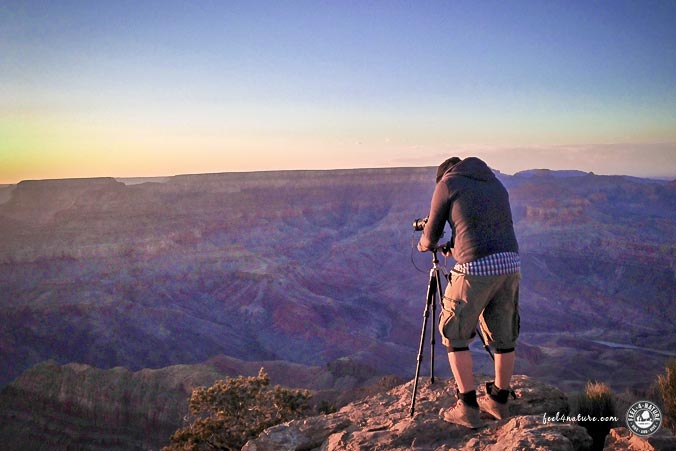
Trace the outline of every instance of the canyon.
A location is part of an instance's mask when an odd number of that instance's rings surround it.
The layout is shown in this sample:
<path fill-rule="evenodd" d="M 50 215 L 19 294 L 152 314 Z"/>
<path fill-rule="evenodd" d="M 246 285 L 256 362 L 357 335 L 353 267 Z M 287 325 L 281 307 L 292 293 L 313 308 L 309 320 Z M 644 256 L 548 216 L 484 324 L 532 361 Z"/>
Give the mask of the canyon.
<path fill-rule="evenodd" d="M 387 375 L 410 380 L 414 371 L 431 256 L 413 250 L 419 235 L 412 230 L 412 220 L 427 215 L 436 168 L 393 168 L 322 171 L 292 171 L 190 175 L 140 180 L 106 178 L 30 181 L 0 187 L 0 287 L 0 416 L 19 426 L 23 420 L 54 424 L 31 416 L 29 398 L 56 412 L 107 400 L 105 393 L 55 389 L 79 379 L 65 374 L 105 374 L 105 379 L 125 381 L 132 388 L 115 390 L 113 414 L 126 419 L 145 414 L 149 400 L 133 395 L 153 374 L 157 402 L 163 392 L 173 404 L 183 404 L 193 382 L 205 384 L 225 374 L 257 371 L 262 361 L 299 365 L 290 380 L 304 380 L 299 374 L 324 374 L 325 385 L 315 384 L 316 389 L 352 391 Z M 522 261 L 521 326 L 517 371 L 569 392 L 581 389 L 588 380 L 605 380 L 615 391 L 647 391 L 676 349 L 674 294 L 676 290 L 676 182 L 566 171 L 533 170 L 513 175 L 497 174 L 509 191 Z M 164 434 L 177 424 L 182 405 L 166 417 L 143 420 Z M 473 344 L 476 371 L 491 374 L 491 361 L 478 343 Z M 327 369 L 346 359 L 352 368 L 367 368 L 348 380 Z M 438 345 L 438 371 L 448 374 L 444 350 Z M 214 359 L 237 361 L 230 372 L 213 365 Z M 63 431 L 70 414 L 47 414 L 61 418 Z M 129 434 L 129 443 L 137 443 L 138 431 Z M 88 416 L 75 414 L 74 425 Z M 5 428 L 1 437 L 15 436 Z M 440 262 L 449 270 L 453 261 Z"/>

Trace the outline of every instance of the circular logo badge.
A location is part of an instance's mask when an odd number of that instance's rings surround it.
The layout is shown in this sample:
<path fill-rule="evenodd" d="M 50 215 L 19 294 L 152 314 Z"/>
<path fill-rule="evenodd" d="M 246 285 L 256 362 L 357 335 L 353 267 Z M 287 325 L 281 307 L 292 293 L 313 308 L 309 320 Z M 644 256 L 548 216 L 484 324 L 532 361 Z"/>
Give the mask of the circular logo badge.
<path fill-rule="evenodd" d="M 656 404 L 650 401 L 640 401 L 635 403 L 627 410 L 626 421 L 628 427 L 634 434 L 642 437 L 646 437 L 652 435 L 660 428 L 662 421 L 662 413 Z"/>

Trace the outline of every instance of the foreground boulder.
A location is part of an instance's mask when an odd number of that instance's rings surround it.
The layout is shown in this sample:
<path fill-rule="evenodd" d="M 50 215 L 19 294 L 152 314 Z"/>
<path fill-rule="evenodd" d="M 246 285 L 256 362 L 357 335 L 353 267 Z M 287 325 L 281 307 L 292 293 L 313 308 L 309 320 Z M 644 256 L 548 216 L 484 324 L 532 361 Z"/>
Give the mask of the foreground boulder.
<path fill-rule="evenodd" d="M 500 421 L 485 418 L 485 426 L 475 431 L 445 422 L 438 415 L 439 410 L 454 403 L 453 380 L 437 379 L 433 385 L 426 379 L 421 379 L 419 383 L 414 417 L 409 416 L 413 381 L 388 391 L 348 405 L 333 414 L 292 421 L 266 430 L 257 439 L 250 441 L 244 446 L 243 451 L 286 451 L 389 450 L 441 451 L 460 450 L 487 450 L 491 451 L 512 450 L 588 450 L 593 442 L 585 429 L 575 424 L 559 422 L 544 422 L 543 418 L 569 414 L 567 398 L 560 390 L 525 376 L 515 376 L 512 385 L 519 399 L 510 401 L 510 418 Z M 487 378 L 478 378 L 481 387 Z"/>
<path fill-rule="evenodd" d="M 671 451 L 676 450 L 676 437 L 670 434 L 668 430 L 664 427 L 650 437 L 644 438 L 639 437 L 633 434 L 625 427 L 618 427 L 611 430 L 605 441 L 604 451 Z"/>

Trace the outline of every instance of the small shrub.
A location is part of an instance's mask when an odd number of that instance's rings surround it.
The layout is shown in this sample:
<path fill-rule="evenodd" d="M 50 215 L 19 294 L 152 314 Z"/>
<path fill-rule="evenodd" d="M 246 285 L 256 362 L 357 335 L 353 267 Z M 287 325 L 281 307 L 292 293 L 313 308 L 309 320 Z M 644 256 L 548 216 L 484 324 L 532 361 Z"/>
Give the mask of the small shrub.
<path fill-rule="evenodd" d="M 665 369 L 665 374 L 659 375 L 657 379 L 657 390 L 663 409 L 663 426 L 668 428 L 676 433 L 676 359 L 670 359 Z"/>
<path fill-rule="evenodd" d="M 318 412 L 322 414 L 327 414 L 325 415 L 331 414 L 337 412 L 337 409 L 335 405 L 323 399 L 318 407 Z"/>
<path fill-rule="evenodd" d="M 257 377 L 239 377 L 216 381 L 212 387 L 201 387 L 194 390 L 189 401 L 190 412 L 193 418 L 192 423 L 173 434 L 168 445 L 162 451 L 240 450 L 247 441 L 258 436 L 264 429 L 302 416 L 308 408 L 309 393 L 306 391 L 285 389 L 278 386 L 271 388 L 268 376 L 261 368 Z"/>
<path fill-rule="evenodd" d="M 604 446 L 605 438 L 616 421 L 600 421 L 601 418 L 616 417 L 615 398 L 611 390 L 605 383 L 589 381 L 586 386 L 585 391 L 579 394 L 577 399 L 578 413 L 583 419 L 579 424 L 585 428 L 593 439 L 593 450 L 602 450 Z"/>

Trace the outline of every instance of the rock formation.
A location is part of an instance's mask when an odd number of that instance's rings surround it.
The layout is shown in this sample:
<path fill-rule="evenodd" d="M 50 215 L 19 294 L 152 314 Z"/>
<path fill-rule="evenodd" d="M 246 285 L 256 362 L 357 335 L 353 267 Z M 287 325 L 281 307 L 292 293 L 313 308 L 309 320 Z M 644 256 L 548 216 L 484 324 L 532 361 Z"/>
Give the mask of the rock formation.
<path fill-rule="evenodd" d="M 567 415 L 568 403 L 564 394 L 556 388 L 524 376 L 515 376 L 513 386 L 518 398 L 510 404 L 511 418 L 500 421 L 485 418 L 485 427 L 473 430 L 447 423 L 438 415 L 439 410 L 452 405 L 455 399 L 448 379 L 437 379 L 433 385 L 427 380 L 419 384 L 415 415 L 411 418 L 409 414 L 412 388 L 412 382 L 348 405 L 333 414 L 292 421 L 266 430 L 258 438 L 247 443 L 242 451 L 356 451 L 360 450 L 415 451 L 487 450 L 491 451 L 524 450 L 572 451 L 589 449 L 593 441 L 584 428 L 572 423 L 543 422 L 543 416 Z M 486 382 L 482 376 L 478 381 Z"/>
<path fill-rule="evenodd" d="M 676 437 L 665 429 L 661 429 L 651 436 L 646 438 L 639 437 L 633 434 L 625 427 L 618 427 L 611 430 L 605 441 L 604 451 L 671 451 L 676 450 Z"/>
<path fill-rule="evenodd" d="M 178 366 L 155 370 L 144 370 L 133 373 L 123 368 L 101 370 L 85 365 L 72 364 L 60 366 L 53 362 L 46 362 L 29 370 L 0 393 L 0 441 L 4 450 L 40 450 L 49 451 L 75 449 L 98 451 L 127 450 L 146 450 L 164 443 L 182 422 L 187 412 L 187 399 L 195 387 L 211 384 L 219 375 L 213 368 L 205 366 Z"/>
<path fill-rule="evenodd" d="M 263 366 L 272 383 L 294 388 L 310 389 L 313 394 L 311 405 L 317 412 L 320 406 L 339 407 L 368 395 L 386 390 L 403 382 L 396 378 L 378 376 L 374 370 L 347 359 L 341 359 L 322 367 L 311 367 L 285 362 L 246 362 L 225 356 L 219 356 L 201 365 L 179 365 L 155 370 L 145 369 L 134 373 L 122 367 L 105 370 L 81 364 L 58 365 L 54 362 L 44 362 L 28 370 L 0 392 L 0 449 L 44 451 L 79 449 L 86 450 L 137 450 L 158 449 L 167 443 L 171 434 L 184 425 L 184 418 L 188 413 L 188 400 L 193 389 L 199 386 L 211 386 L 215 380 L 242 375 L 256 375 Z"/>

